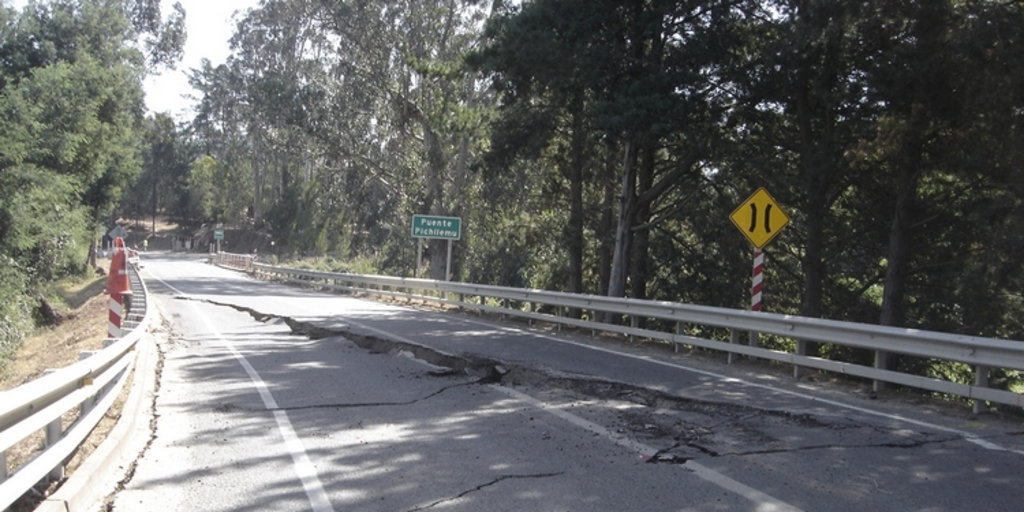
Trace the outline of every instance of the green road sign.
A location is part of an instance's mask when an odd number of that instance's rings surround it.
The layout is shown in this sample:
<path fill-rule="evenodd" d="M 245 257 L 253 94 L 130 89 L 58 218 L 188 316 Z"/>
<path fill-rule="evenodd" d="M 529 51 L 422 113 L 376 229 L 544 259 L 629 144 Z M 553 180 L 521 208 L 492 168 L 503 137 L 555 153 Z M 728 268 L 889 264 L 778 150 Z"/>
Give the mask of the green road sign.
<path fill-rule="evenodd" d="M 223 240 L 224 238 L 224 230 L 220 229 L 216 229 L 214 232 L 214 239 L 217 240 Z"/>
<path fill-rule="evenodd" d="M 412 237 L 417 238 L 424 238 L 458 240 L 461 238 L 461 218 L 455 217 L 429 216 L 425 215 L 414 215 L 412 225 Z"/>

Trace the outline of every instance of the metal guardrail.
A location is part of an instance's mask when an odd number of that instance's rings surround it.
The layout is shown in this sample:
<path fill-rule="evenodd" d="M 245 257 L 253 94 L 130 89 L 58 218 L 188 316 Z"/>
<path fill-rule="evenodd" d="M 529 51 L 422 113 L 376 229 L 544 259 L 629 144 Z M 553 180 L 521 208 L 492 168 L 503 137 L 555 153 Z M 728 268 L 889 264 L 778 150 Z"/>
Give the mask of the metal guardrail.
<path fill-rule="evenodd" d="M 38 483 L 46 479 L 58 480 L 64 477 L 64 465 L 110 408 L 124 384 L 134 361 L 135 348 L 142 337 L 151 318 L 148 306 L 147 289 L 134 266 L 129 265 L 129 279 L 134 297 L 132 312 L 122 322 L 122 329 L 128 332 L 119 339 L 106 339 L 102 351 L 83 352 L 79 362 L 58 370 L 11 390 L 0 392 L 0 510 L 4 510 Z M 39 431 L 45 431 L 46 437 L 43 451 L 8 475 L 6 455 L 7 450 Z M 62 423 L 64 416 L 77 413 L 77 417 L 65 430 Z"/>
<path fill-rule="evenodd" d="M 215 259 L 218 264 L 240 269 L 244 270 L 248 272 L 252 272 L 256 261 L 256 257 L 252 255 L 245 255 L 222 252 L 210 255 Z"/>
<path fill-rule="evenodd" d="M 257 277 L 345 292 L 426 301 L 468 309 L 552 323 L 668 342 L 728 352 L 731 362 L 734 354 L 766 359 L 792 364 L 796 372 L 801 367 L 823 370 L 973 399 L 976 413 L 984 401 L 1021 407 L 1024 395 L 988 387 L 988 376 L 991 369 L 1024 370 L 1024 342 L 767 313 L 667 302 L 662 302 L 419 279 L 299 270 L 257 263 L 249 256 L 220 254 L 217 263 L 253 272 Z M 971 366 L 975 375 L 975 384 L 965 384 L 874 367 L 757 347 L 758 332 L 793 340 L 814 342 L 963 363 Z M 726 329 L 732 334 L 728 342 L 680 334 L 687 324 Z M 666 320 L 675 325 L 675 333 L 638 327 L 642 318 Z M 630 318 L 629 326 L 599 321 L 605 313 Z M 575 319 L 563 314 L 571 310 L 591 313 Z M 741 332 L 751 333 L 749 345 L 739 344 Z M 555 313 L 542 312 L 541 307 Z"/>

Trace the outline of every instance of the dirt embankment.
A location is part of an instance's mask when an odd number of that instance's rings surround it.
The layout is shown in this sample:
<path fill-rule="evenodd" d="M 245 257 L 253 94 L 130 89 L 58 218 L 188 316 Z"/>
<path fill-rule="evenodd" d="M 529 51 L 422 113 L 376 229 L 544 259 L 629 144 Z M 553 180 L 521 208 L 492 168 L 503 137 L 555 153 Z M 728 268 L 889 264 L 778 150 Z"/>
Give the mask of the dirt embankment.
<path fill-rule="evenodd" d="M 47 369 L 59 369 L 79 361 L 81 351 L 100 350 L 107 333 L 108 299 L 104 293 L 105 277 L 100 276 L 80 283 L 63 291 L 60 304 L 54 303 L 54 308 L 59 318 L 58 325 L 41 328 L 33 335 L 24 340 L 11 361 L 0 372 L 0 392 L 12 389 L 43 376 Z M 100 443 L 119 418 L 121 399 L 119 399 L 65 468 L 69 476 Z M 38 453 L 44 441 L 44 432 L 40 431 L 7 450 L 7 473 L 11 474 Z M 12 506 L 11 510 L 17 512 L 34 509 L 36 503 L 59 487 L 63 481 L 37 485 L 37 489 Z M 63 417 L 64 429 L 77 418 L 77 408 Z M 110 266 L 108 261 L 99 261 L 101 265 Z"/>

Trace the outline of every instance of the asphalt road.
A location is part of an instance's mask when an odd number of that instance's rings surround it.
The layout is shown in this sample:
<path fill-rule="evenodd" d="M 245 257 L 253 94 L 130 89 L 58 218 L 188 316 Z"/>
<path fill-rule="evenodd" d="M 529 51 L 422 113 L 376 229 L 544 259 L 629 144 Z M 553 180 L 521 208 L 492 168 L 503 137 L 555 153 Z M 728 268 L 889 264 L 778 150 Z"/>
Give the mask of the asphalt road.
<path fill-rule="evenodd" d="M 871 400 L 855 386 L 792 380 L 787 369 L 751 362 L 728 366 L 706 353 L 679 354 L 617 342 L 585 340 L 409 305 L 386 304 L 261 282 L 187 256 L 148 254 L 143 272 L 165 330 L 152 440 L 109 508 L 116 511 L 367 510 L 392 511 L 550 511 L 696 510 L 709 511 L 1019 510 L 1024 498 L 1024 423 L 1020 418 L 968 417 L 968 409 L 911 402 L 897 395 Z"/>

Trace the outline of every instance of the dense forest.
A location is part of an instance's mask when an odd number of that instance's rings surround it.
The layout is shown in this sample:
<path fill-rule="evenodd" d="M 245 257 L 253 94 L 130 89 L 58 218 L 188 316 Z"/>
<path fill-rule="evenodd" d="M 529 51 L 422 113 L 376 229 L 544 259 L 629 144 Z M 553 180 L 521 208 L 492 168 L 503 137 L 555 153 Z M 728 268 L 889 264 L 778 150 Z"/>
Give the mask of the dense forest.
<path fill-rule="evenodd" d="M 195 117 L 179 123 L 166 115 L 145 117 L 138 80 L 151 69 L 172 62 L 181 47 L 181 9 L 161 19 L 157 1 L 67 0 L 34 3 L 22 13 L 0 7 L 0 181 L 0 238 L 4 337 L 24 329 L 27 283 L 81 270 L 90 237 L 110 218 L 165 214 L 188 226 L 213 221 L 249 226 L 273 239 L 276 258 L 308 255 L 368 261 L 378 273 L 411 276 L 419 247 L 409 232 L 413 213 L 462 217 L 464 237 L 455 245 L 454 276 L 461 281 L 743 308 L 749 305 L 752 248 L 728 216 L 754 190 L 765 187 L 793 221 L 767 247 L 765 311 L 1011 339 L 1024 339 L 1024 102 L 1024 2 L 1005 0 L 267 0 L 238 16 L 229 60 L 190 70 Z M 445 274 L 444 241 L 427 246 L 432 277 Z M 834 353 L 834 347 L 812 347 L 826 357 L 868 357 Z"/>

